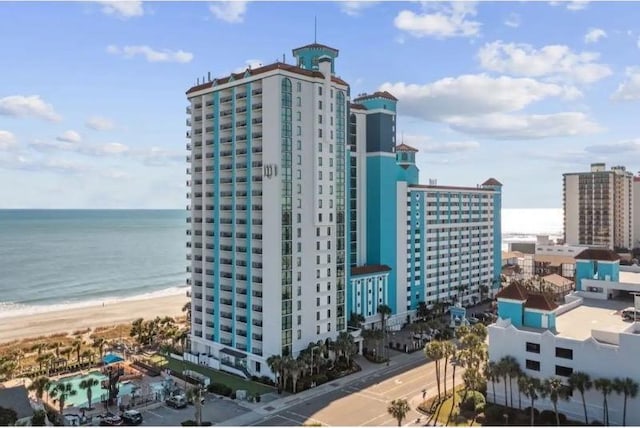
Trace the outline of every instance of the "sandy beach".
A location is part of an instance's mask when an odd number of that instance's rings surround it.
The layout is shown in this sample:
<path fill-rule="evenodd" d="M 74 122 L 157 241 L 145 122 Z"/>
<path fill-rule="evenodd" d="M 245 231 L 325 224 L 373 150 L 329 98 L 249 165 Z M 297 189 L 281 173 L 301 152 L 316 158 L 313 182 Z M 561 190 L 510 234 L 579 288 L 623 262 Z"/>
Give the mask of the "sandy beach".
<path fill-rule="evenodd" d="M 139 318 L 151 319 L 157 316 L 178 316 L 183 315 L 182 308 L 188 300 L 184 294 L 151 298 L 144 300 L 136 300 L 102 304 L 95 306 L 85 307 L 28 315 L 22 315 L 0 319 L 0 343 L 7 342 L 12 340 L 64 332 L 69 332 L 90 327 L 106 326 L 114 324 L 129 322 Z"/>

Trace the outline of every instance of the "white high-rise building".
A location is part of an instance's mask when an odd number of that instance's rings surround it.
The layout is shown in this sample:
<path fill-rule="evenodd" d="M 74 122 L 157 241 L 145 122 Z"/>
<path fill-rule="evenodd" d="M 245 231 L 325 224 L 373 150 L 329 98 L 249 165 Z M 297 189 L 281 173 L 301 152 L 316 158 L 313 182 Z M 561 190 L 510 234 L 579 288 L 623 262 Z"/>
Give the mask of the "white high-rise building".
<path fill-rule="evenodd" d="M 346 277 L 346 132 L 349 97 L 347 84 L 335 75 L 335 61 L 338 50 L 316 43 L 293 50 L 297 65 L 276 63 L 203 83 L 188 90 L 187 96 L 191 105 L 187 108 L 190 144 L 190 227 L 192 306 L 191 353 L 221 365 L 225 370 L 246 375 L 273 376 L 265 360 L 272 355 L 296 354 L 311 342 L 333 338 L 346 328 L 345 297 Z"/>
<path fill-rule="evenodd" d="M 612 249 L 617 248 L 634 248 L 633 205 L 633 174 L 626 171 L 625 167 L 619 166 L 613 167 L 607 172 L 604 163 L 593 163 L 590 172 L 563 174 L 564 224 L 564 235 L 565 243 L 572 245 L 579 245 L 600 246 Z"/>

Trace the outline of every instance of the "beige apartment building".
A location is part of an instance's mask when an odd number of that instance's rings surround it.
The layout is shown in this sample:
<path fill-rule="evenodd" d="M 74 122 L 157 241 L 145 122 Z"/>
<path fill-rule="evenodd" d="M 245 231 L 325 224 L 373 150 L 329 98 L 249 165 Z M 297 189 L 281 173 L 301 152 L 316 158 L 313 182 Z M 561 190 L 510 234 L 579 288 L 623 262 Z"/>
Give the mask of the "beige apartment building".
<path fill-rule="evenodd" d="M 607 171 L 605 163 L 592 163 L 590 172 L 563 174 L 564 232 L 564 239 L 567 244 L 574 245 L 603 246 L 611 249 L 618 248 L 632 248 L 638 245 L 640 237 L 640 230 L 636 231 L 634 227 L 633 215 L 634 211 L 640 213 L 640 209 L 634 210 L 634 187 L 640 189 L 640 185 L 634 185 L 634 178 L 632 173 L 627 171 L 624 166 L 615 166 Z"/>

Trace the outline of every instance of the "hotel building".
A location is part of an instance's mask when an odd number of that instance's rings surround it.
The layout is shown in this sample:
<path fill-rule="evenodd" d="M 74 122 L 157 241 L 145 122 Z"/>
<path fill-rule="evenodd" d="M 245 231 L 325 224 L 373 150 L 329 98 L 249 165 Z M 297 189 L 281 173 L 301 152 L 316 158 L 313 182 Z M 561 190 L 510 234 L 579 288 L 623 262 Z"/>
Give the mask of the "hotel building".
<path fill-rule="evenodd" d="M 272 375 L 265 361 L 270 355 L 296 354 L 311 342 L 333 338 L 346 329 L 351 312 L 359 313 L 373 321 L 379 304 L 389 304 L 396 319 L 414 315 L 419 300 L 431 303 L 466 290 L 472 295 L 484 284 L 500 284 L 500 214 L 501 184 L 492 179 L 477 187 L 419 186 L 414 148 L 396 144 L 396 99 L 386 91 L 360 96 L 351 101 L 348 84 L 334 73 L 339 50 L 316 43 L 293 50 L 296 66 L 280 62 L 217 79 L 210 79 L 188 90 L 189 201 L 190 275 L 192 307 L 191 360 L 242 375 Z"/>
<path fill-rule="evenodd" d="M 640 269 L 636 266 L 620 267 L 618 254 L 608 249 L 586 249 L 576 256 L 576 291 L 565 297 L 564 304 L 559 305 L 544 295 L 530 292 L 518 283 L 512 283 L 497 293 L 499 320 L 488 328 L 489 360 L 495 362 L 506 356 L 514 357 L 525 374 L 542 379 L 557 377 L 566 383 L 573 372 L 587 373 L 592 381 L 598 378 L 612 379 L 629 377 L 640 383 L 637 361 L 640 350 L 640 323 L 626 320 L 620 315 L 624 309 L 634 305 L 633 293 L 640 292 Z M 558 400 L 558 410 L 570 418 L 579 421 L 584 421 L 584 411 L 581 396 L 577 391 L 566 401 Z M 602 420 L 602 394 L 593 388 L 584 393 L 589 420 Z M 609 397 L 609 418 L 612 425 L 621 425 L 623 417 L 623 396 L 612 391 Z M 627 425 L 640 425 L 640 398 L 629 397 L 627 405 Z M 535 407 L 540 410 L 554 410 L 550 399 L 537 399 Z M 497 404 L 505 403 L 504 385 L 495 385 Z M 486 397 L 493 401 L 493 392 Z"/>
<path fill-rule="evenodd" d="M 600 246 L 612 249 L 617 248 L 633 249 L 639 236 L 634 239 L 633 212 L 633 174 L 629 172 L 622 166 L 616 166 L 607 171 L 604 163 L 593 163 L 590 172 L 563 174 L 564 230 L 564 239 L 566 244 L 575 245 Z"/>

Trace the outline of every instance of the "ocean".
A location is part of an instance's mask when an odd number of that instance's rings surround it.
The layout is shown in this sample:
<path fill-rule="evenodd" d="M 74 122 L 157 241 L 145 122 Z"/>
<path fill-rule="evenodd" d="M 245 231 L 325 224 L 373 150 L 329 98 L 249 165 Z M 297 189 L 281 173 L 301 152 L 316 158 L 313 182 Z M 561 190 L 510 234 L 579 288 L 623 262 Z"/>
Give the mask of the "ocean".
<path fill-rule="evenodd" d="M 0 318 L 10 316 L 86 306 L 123 300 L 142 300 L 157 296 L 184 294 L 186 275 L 186 210 L 0 210 Z M 502 214 L 503 244 L 516 240 L 535 240 L 535 234 L 546 234 L 556 237 L 562 235 L 562 209 L 503 209 Z"/>
<path fill-rule="evenodd" d="M 145 299 L 151 297 L 185 293 L 186 268 L 186 210 L 0 210 L 0 317 L 86 306 L 127 299 Z"/>

